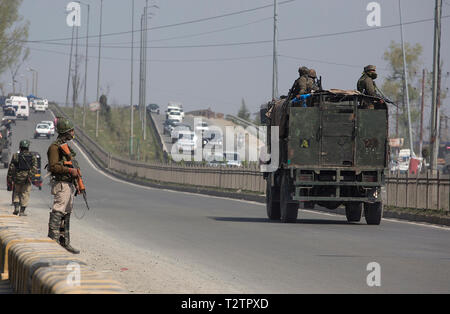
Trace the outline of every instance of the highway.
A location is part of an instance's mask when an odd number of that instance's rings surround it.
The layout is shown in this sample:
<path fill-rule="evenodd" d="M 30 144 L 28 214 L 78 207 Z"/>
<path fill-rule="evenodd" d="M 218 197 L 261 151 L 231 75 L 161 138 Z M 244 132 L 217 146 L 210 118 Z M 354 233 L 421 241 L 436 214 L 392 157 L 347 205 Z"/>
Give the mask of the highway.
<path fill-rule="evenodd" d="M 143 251 L 155 251 L 171 260 L 187 264 L 198 272 L 219 279 L 223 284 L 246 293 L 450 293 L 450 228 L 439 227 L 384 219 L 380 226 L 368 226 L 363 219 L 360 223 L 347 223 L 345 217 L 317 212 L 300 210 L 297 224 L 285 224 L 267 221 L 264 204 L 142 187 L 115 180 L 95 169 L 75 146 L 88 191 L 89 204 L 92 209 L 83 220 L 75 220 L 71 223 L 76 231 L 72 236 L 73 242 L 83 251 L 87 245 L 77 242 L 80 233 L 85 229 L 94 228 L 109 238 L 114 238 L 130 244 Z M 41 120 L 49 120 L 53 118 L 49 112 L 42 114 L 32 114 L 29 121 L 18 121 L 13 130 L 13 149 L 17 150 L 20 139 L 31 139 L 31 149 L 39 152 L 43 156 L 42 167 L 47 163 L 46 152 L 52 140 L 32 138 L 35 124 Z M 41 192 L 34 188 L 31 196 L 30 215 L 42 217 L 42 229 L 48 224 L 48 206 L 51 202 L 49 187 L 45 183 Z M 380 265 L 379 286 L 370 287 L 366 281 L 371 272 L 367 267 L 372 261 Z M 3 168 L 0 172 L 1 189 L 5 190 L 6 172 Z M 82 198 L 77 198 L 76 207 L 82 207 Z M 150 262 L 144 259 L 142 273 Z"/>

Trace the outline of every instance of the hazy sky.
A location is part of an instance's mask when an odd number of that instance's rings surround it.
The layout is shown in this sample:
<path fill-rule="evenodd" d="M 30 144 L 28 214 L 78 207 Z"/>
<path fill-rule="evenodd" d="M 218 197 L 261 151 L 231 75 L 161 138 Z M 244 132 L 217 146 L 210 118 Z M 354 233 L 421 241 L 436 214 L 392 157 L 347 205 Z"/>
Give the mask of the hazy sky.
<path fill-rule="evenodd" d="M 261 103 L 271 99 L 272 67 L 273 6 L 236 15 L 172 27 L 166 27 L 149 31 L 149 58 L 147 103 L 158 103 L 164 107 L 170 99 L 184 103 L 186 111 L 211 107 L 214 111 L 226 113 L 237 113 L 243 98 L 254 113 Z M 365 21 L 369 12 L 365 9 L 370 0 L 298 0 L 279 5 L 279 93 L 285 95 L 298 75 L 297 70 L 300 65 L 316 68 L 318 74 L 322 75 L 325 88 L 353 89 L 364 65 L 373 64 L 378 66 L 379 74 L 378 85 L 382 84 L 383 77 L 387 74 L 382 56 L 391 41 L 400 41 L 400 28 L 396 27 L 378 29 L 369 27 Z M 39 71 L 39 95 L 60 102 L 65 102 L 70 46 L 71 28 L 66 25 L 66 5 L 71 1 L 61 0 L 24 0 L 20 10 L 21 15 L 30 22 L 29 40 L 70 39 L 51 43 L 30 43 L 31 54 L 28 64 Z M 272 0 L 160 0 L 148 2 L 158 5 L 160 9 L 151 9 L 154 15 L 149 21 L 149 27 L 162 26 L 201 19 L 273 4 Z M 109 88 L 108 101 L 114 104 L 128 104 L 130 100 L 130 51 L 131 33 L 103 37 L 103 45 L 115 46 L 102 48 L 101 75 L 101 85 L 104 92 Z M 131 0 L 103 0 L 103 34 L 131 31 Z M 96 36 L 90 39 L 88 81 L 88 101 L 93 102 L 96 96 L 100 0 L 83 0 L 91 5 L 90 36 Z M 411 43 L 420 43 L 424 49 L 422 58 L 423 66 L 431 70 L 433 47 L 433 20 L 404 26 L 405 40 Z M 402 14 L 404 23 L 434 18 L 434 0 L 402 0 Z M 381 27 L 399 24 L 398 0 L 378 0 L 381 7 Z M 442 18 L 442 47 L 441 56 L 445 63 L 444 72 L 449 71 L 450 42 L 449 38 L 450 18 Z M 134 104 L 138 101 L 139 49 L 135 49 L 134 86 Z M 376 30 L 316 38 L 292 40 L 285 39 L 366 29 Z M 135 28 L 138 28 L 145 0 L 135 0 Z M 188 48 L 179 46 L 214 45 L 228 43 L 246 43 L 255 41 L 268 41 L 267 43 L 234 45 L 230 46 Z M 82 6 L 82 24 L 79 30 L 81 38 L 86 35 L 87 6 Z M 444 0 L 443 16 L 450 15 L 450 0 Z M 80 40 L 79 53 L 84 55 L 85 38 Z M 29 78 L 31 87 L 31 75 L 25 68 L 21 71 Z M 135 33 L 136 47 L 139 42 L 139 33 Z M 9 81 L 9 77 L 3 74 L 2 81 Z M 23 89 L 27 85 L 22 77 Z M 81 92 L 79 103 L 83 100 Z"/>

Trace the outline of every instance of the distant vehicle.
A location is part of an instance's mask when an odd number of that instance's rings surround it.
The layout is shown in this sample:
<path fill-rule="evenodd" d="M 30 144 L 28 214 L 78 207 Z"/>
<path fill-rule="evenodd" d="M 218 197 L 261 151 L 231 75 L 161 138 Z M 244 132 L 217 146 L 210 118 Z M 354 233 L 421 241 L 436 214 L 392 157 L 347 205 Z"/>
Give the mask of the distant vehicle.
<path fill-rule="evenodd" d="M 196 131 L 205 132 L 209 130 L 209 128 L 208 123 L 207 123 L 203 121 L 199 122 L 199 123 L 195 125 L 195 129 Z"/>
<path fill-rule="evenodd" d="M 25 120 L 28 120 L 29 114 L 29 105 L 28 100 L 26 97 L 16 96 L 12 96 L 11 99 L 11 103 L 14 108 L 15 108 L 17 107 L 16 112 L 16 116 L 17 118 L 21 118 Z"/>
<path fill-rule="evenodd" d="M 10 147 L 11 143 L 10 139 L 8 135 L 8 130 L 7 126 L 3 125 L 0 128 L 0 136 L 1 134 L 0 141 L 0 154 L 1 158 L 0 160 L 4 167 L 4 168 L 8 168 L 10 157 Z"/>
<path fill-rule="evenodd" d="M 166 117 L 167 119 L 171 111 L 176 111 L 180 112 L 181 118 L 184 118 L 184 114 L 182 104 L 177 102 L 170 101 L 167 107 L 166 113 Z"/>
<path fill-rule="evenodd" d="M 398 166 L 397 170 L 401 172 L 399 173 L 405 173 L 407 172 L 409 168 L 410 160 L 411 156 L 410 149 L 401 149 L 399 152 L 398 159 L 398 163 L 397 161 Z"/>
<path fill-rule="evenodd" d="M 43 101 L 46 111 L 48 108 L 48 100 L 47 99 L 43 99 Z"/>
<path fill-rule="evenodd" d="M 173 128 L 170 134 L 172 143 L 174 143 L 178 141 L 180 137 L 180 131 L 192 131 L 190 126 L 185 124 L 177 123 L 173 126 Z"/>
<path fill-rule="evenodd" d="M 40 123 L 48 124 L 50 127 L 52 137 L 55 133 L 55 129 L 54 122 L 52 121 L 41 121 Z"/>
<path fill-rule="evenodd" d="M 49 140 L 51 136 L 51 130 L 49 124 L 44 123 L 40 123 L 36 125 L 36 127 L 34 137 L 35 139 L 41 137 L 47 137 Z"/>
<path fill-rule="evenodd" d="M 181 150 L 181 149 L 185 152 L 190 151 L 192 155 L 197 147 L 197 138 L 194 132 L 185 130 L 183 131 L 179 131 L 178 136 L 179 134 L 179 138 L 176 144 L 179 150 Z"/>
<path fill-rule="evenodd" d="M 173 110 L 169 112 L 167 118 L 169 120 L 176 120 L 180 122 L 182 122 L 183 118 L 180 111 L 177 111 Z"/>
<path fill-rule="evenodd" d="M 9 120 L 12 121 L 15 125 L 17 117 L 16 116 L 16 110 L 11 106 L 4 108 L 3 118 L 2 116 L 2 121 L 7 120 Z"/>
<path fill-rule="evenodd" d="M 34 106 L 34 112 L 36 113 L 38 112 L 45 113 L 46 111 L 45 105 L 43 100 L 37 100 Z"/>
<path fill-rule="evenodd" d="M 179 124 L 179 121 L 175 120 L 172 120 L 168 119 L 170 120 L 165 120 L 163 127 L 163 134 L 168 135 L 170 135 L 174 127 Z"/>
<path fill-rule="evenodd" d="M 158 105 L 156 104 L 149 104 L 147 108 L 148 109 L 150 113 L 155 113 L 159 115 L 160 114 L 160 110 Z"/>
<path fill-rule="evenodd" d="M 240 154 L 236 152 L 225 152 L 223 153 L 224 157 L 224 160 L 226 165 L 229 166 L 242 167 L 242 163 L 240 158 Z"/>

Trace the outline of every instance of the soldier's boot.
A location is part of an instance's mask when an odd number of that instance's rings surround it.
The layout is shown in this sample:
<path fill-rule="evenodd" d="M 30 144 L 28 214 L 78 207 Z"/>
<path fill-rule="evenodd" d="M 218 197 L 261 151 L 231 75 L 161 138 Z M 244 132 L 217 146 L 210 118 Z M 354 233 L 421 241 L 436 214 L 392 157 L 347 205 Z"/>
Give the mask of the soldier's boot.
<path fill-rule="evenodd" d="M 25 212 L 26 207 L 22 206 L 21 206 L 19 214 L 19 216 L 27 216 L 27 214 Z"/>
<path fill-rule="evenodd" d="M 18 203 L 14 203 L 14 210 L 13 215 L 19 215 L 20 204 Z"/>
<path fill-rule="evenodd" d="M 62 246 L 66 248 L 68 251 L 74 254 L 79 254 L 80 252 L 79 250 L 75 248 L 70 245 L 70 213 L 66 213 L 64 217 L 64 241 Z"/>
<path fill-rule="evenodd" d="M 51 213 L 50 211 L 49 224 L 48 237 L 57 242 L 59 241 L 60 233 L 60 226 L 64 216 L 64 213 L 56 211 L 52 211 Z"/>

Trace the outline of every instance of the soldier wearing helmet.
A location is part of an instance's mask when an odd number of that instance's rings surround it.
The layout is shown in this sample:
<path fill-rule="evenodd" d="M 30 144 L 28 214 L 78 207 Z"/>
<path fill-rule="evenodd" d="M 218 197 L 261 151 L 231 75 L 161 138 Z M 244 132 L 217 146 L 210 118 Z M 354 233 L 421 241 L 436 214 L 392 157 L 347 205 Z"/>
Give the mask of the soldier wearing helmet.
<path fill-rule="evenodd" d="M 313 69 L 309 69 L 308 73 L 307 92 L 307 93 L 314 92 L 320 90 L 319 86 L 317 83 L 317 75 L 315 70 Z"/>
<path fill-rule="evenodd" d="M 291 93 L 292 97 L 299 97 L 300 94 L 305 94 L 307 89 L 309 69 L 307 67 L 303 66 L 298 69 L 299 74 L 299 78 L 295 81 L 291 90 Z"/>
<path fill-rule="evenodd" d="M 30 141 L 26 140 L 22 140 L 19 145 L 19 152 L 14 154 L 13 155 L 8 169 L 7 180 L 8 191 L 13 191 L 14 215 L 27 216 L 25 210 L 29 202 L 29 197 L 31 189 L 32 179 L 38 171 L 38 164 L 36 156 L 29 151 Z"/>
<path fill-rule="evenodd" d="M 78 176 L 78 171 L 73 165 L 77 164 L 75 159 L 76 153 L 68 144 L 74 137 L 74 126 L 70 120 L 63 118 L 57 118 L 56 129 L 58 133 L 58 138 L 50 146 L 47 153 L 48 159 L 48 169 L 51 174 L 51 194 L 55 197 L 49 219 L 49 227 L 48 236 L 60 244 L 70 252 L 77 255 L 80 251 L 74 248 L 70 244 L 70 216 L 72 211 L 74 198 L 76 192 L 76 188 L 74 182 Z"/>
<path fill-rule="evenodd" d="M 371 96 L 378 97 L 377 92 L 376 93 L 377 88 L 375 83 L 374 81 L 377 77 L 376 68 L 377 67 L 373 65 L 369 65 L 365 67 L 364 66 L 364 71 L 361 76 L 357 83 L 357 90 L 363 94 Z"/>

